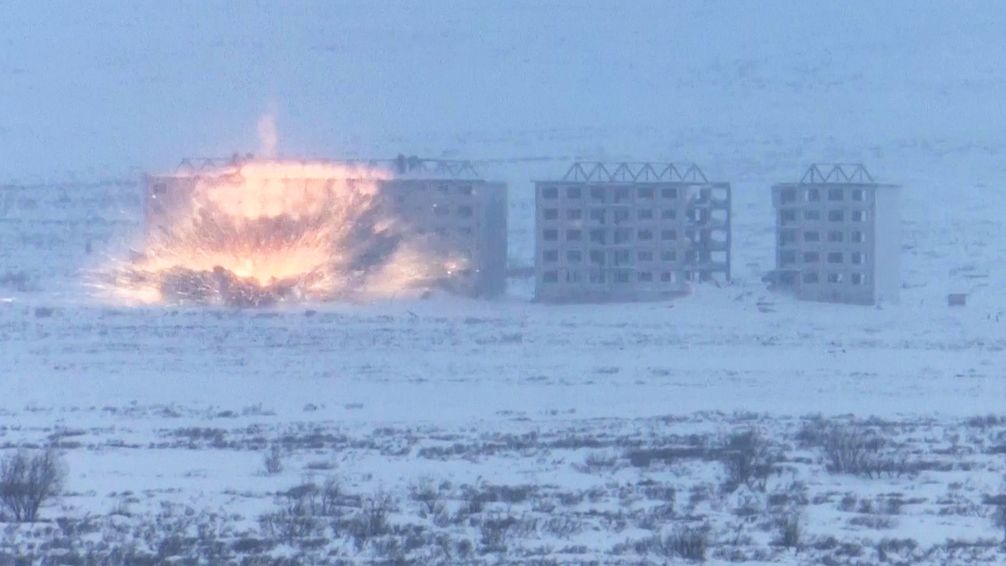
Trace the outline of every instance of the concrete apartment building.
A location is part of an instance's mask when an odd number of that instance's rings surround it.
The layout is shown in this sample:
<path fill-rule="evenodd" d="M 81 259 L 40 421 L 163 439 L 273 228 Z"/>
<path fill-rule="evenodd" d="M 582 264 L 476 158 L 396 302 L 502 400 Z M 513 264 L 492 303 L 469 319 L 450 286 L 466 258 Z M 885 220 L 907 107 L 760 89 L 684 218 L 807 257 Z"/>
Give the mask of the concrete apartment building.
<path fill-rule="evenodd" d="M 772 197 L 776 215 L 776 269 L 769 278 L 776 288 L 788 290 L 801 300 L 870 305 L 883 301 L 896 301 L 901 284 L 899 262 L 900 244 L 899 186 L 877 183 L 861 164 L 815 164 L 808 169 L 799 183 L 780 183 L 772 187 Z"/>
<path fill-rule="evenodd" d="M 730 280 L 730 183 L 713 183 L 694 165 L 680 166 L 668 163 L 574 163 L 561 180 L 536 182 L 535 267 L 537 300 L 548 302 L 576 302 L 658 300 L 678 296 L 688 291 L 690 281 Z"/>
<path fill-rule="evenodd" d="M 394 161 L 395 178 L 380 182 L 382 203 L 393 216 L 409 226 L 410 233 L 421 235 L 432 235 L 445 246 L 445 252 L 462 255 L 468 264 L 452 277 L 452 290 L 466 296 L 491 297 L 501 295 L 505 290 L 507 251 L 507 189 L 505 184 L 483 180 L 470 163 L 465 161 L 427 160 L 400 157 Z"/>
<path fill-rule="evenodd" d="M 380 213 L 367 216 L 394 218 L 398 237 L 421 237 L 435 244 L 433 252 L 445 257 L 462 258 L 464 265 L 451 275 L 448 289 L 463 296 L 490 297 L 504 293 L 507 252 L 507 192 L 505 184 L 483 180 L 469 161 L 433 160 L 401 156 L 391 160 L 310 162 L 304 164 L 331 163 L 392 171 L 392 178 L 378 181 L 379 193 L 374 203 Z M 146 177 L 145 218 L 148 232 L 171 226 L 173 211 L 184 208 L 198 179 L 238 173 L 242 157 L 227 160 L 211 159 L 184 159 L 175 175 Z M 325 184 L 325 180 L 283 178 L 283 182 L 294 188 L 313 183 Z"/>

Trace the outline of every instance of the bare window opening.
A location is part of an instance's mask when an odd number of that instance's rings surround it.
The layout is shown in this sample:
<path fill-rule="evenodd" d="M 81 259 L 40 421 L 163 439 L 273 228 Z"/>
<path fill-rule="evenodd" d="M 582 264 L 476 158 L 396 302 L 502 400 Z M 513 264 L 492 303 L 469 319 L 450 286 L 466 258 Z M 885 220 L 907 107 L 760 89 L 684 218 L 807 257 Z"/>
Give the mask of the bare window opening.
<path fill-rule="evenodd" d="M 606 241 L 605 230 L 601 229 L 592 229 L 590 232 L 590 241 L 593 243 L 604 244 Z"/>
<path fill-rule="evenodd" d="M 545 250 L 543 253 L 543 261 L 547 263 L 552 263 L 558 261 L 558 250 Z"/>
<path fill-rule="evenodd" d="M 651 187 L 640 187 L 637 193 L 638 197 L 642 199 L 652 199 L 654 196 L 654 189 Z"/>
<path fill-rule="evenodd" d="M 637 212 L 637 220 L 651 220 L 653 217 L 653 209 L 638 209 Z"/>
<path fill-rule="evenodd" d="M 567 250 L 566 256 L 567 262 L 572 263 L 581 263 L 583 258 L 582 251 L 578 250 Z"/>
<path fill-rule="evenodd" d="M 458 209 L 458 215 L 463 218 L 469 218 L 473 216 L 473 208 L 470 206 L 459 206 Z"/>
<path fill-rule="evenodd" d="M 829 252 L 827 258 L 828 263 L 833 264 L 839 264 L 843 263 L 843 252 Z"/>
<path fill-rule="evenodd" d="M 617 250 L 614 255 L 614 263 L 616 266 L 625 265 L 630 265 L 630 256 L 628 250 Z"/>
<path fill-rule="evenodd" d="M 674 199 L 678 197 L 678 193 L 676 188 L 662 188 L 661 191 L 661 197 L 667 199 Z"/>
<path fill-rule="evenodd" d="M 592 187 L 590 191 L 591 199 L 595 201 L 601 202 L 605 202 L 605 190 L 601 187 Z"/>
<path fill-rule="evenodd" d="M 617 229 L 614 233 L 614 243 L 618 244 L 627 243 L 631 240 L 631 234 L 630 230 L 626 229 Z"/>
<path fill-rule="evenodd" d="M 820 191 L 817 189 L 807 189 L 807 200 L 811 202 L 815 202 L 820 201 Z"/>
<path fill-rule="evenodd" d="M 802 282 L 806 284 L 817 284 L 819 281 L 819 274 L 816 272 L 807 272 L 802 275 Z"/>
<path fill-rule="evenodd" d="M 558 239 L 558 231 L 554 229 L 545 229 L 542 233 L 543 240 L 548 241 L 554 241 Z"/>
<path fill-rule="evenodd" d="M 664 209 L 661 213 L 661 218 L 667 220 L 671 220 L 676 218 L 676 209 Z"/>
<path fill-rule="evenodd" d="M 821 219 L 821 215 L 819 210 L 805 210 L 804 213 L 804 220 L 811 221 L 817 221 Z"/>
<path fill-rule="evenodd" d="M 836 202 L 838 201 L 842 201 L 844 197 L 842 189 L 838 188 L 829 189 L 828 194 L 828 200 Z"/>
<path fill-rule="evenodd" d="M 582 217 L 582 210 L 577 208 L 572 209 L 568 209 L 566 212 L 566 216 L 568 220 L 580 220 Z"/>
<path fill-rule="evenodd" d="M 642 250 L 637 253 L 637 260 L 641 262 L 652 262 L 654 258 L 653 252 L 648 250 Z"/>
<path fill-rule="evenodd" d="M 462 185 L 458 187 L 458 194 L 465 196 L 471 196 L 473 193 L 473 187 L 470 185 Z"/>
<path fill-rule="evenodd" d="M 649 241 L 653 239 L 653 234 L 652 230 L 646 229 L 642 229 L 637 232 L 637 237 L 639 241 Z"/>
<path fill-rule="evenodd" d="M 840 222 L 844 220 L 844 212 L 840 210 L 833 210 L 828 212 L 828 220 L 832 222 Z"/>
<path fill-rule="evenodd" d="M 621 208 L 614 211 L 614 221 L 617 223 L 628 220 L 629 218 L 629 210 Z"/>
<path fill-rule="evenodd" d="M 578 229 L 571 229 L 566 231 L 566 241 L 578 241 L 582 240 L 582 230 Z"/>
<path fill-rule="evenodd" d="M 676 250 L 665 250 L 661 252 L 660 257 L 662 261 L 677 261 L 677 255 Z"/>
<path fill-rule="evenodd" d="M 783 189 L 780 193 L 780 201 L 783 203 L 789 203 L 796 202 L 796 190 L 791 188 L 789 189 Z"/>
<path fill-rule="evenodd" d="M 597 265 L 605 265 L 604 252 L 599 250 L 594 250 L 590 252 L 590 263 Z"/>
<path fill-rule="evenodd" d="M 614 200 L 615 203 L 627 201 L 629 198 L 629 192 L 628 188 L 624 187 L 619 187 L 615 189 Z"/>
<path fill-rule="evenodd" d="M 861 202 L 865 200 L 865 191 L 862 189 L 856 189 L 852 191 L 852 200 Z"/>
<path fill-rule="evenodd" d="M 815 263 L 819 262 L 820 258 L 820 254 L 817 252 L 804 252 L 803 257 L 803 263 Z"/>
<path fill-rule="evenodd" d="M 796 263 L 796 252 L 793 250 L 785 250 L 780 253 L 779 258 L 779 262 L 781 267 L 785 267 Z"/>
<path fill-rule="evenodd" d="M 558 280 L 558 271 L 547 271 L 543 273 L 542 279 L 544 283 L 556 283 Z"/>
<path fill-rule="evenodd" d="M 589 281 L 592 283 L 604 283 L 605 279 L 603 272 L 595 271 L 591 271 L 589 275 Z"/>
<path fill-rule="evenodd" d="M 792 209 L 786 209 L 780 211 L 780 219 L 781 223 L 785 224 L 797 221 L 796 220 L 796 210 Z"/>
<path fill-rule="evenodd" d="M 566 187 L 566 197 L 572 199 L 579 199 L 582 194 L 581 187 Z"/>
<path fill-rule="evenodd" d="M 605 209 L 592 209 L 590 212 L 590 219 L 603 224 L 605 221 Z"/>
<path fill-rule="evenodd" d="M 554 199 L 558 197 L 558 192 L 556 187 L 544 187 L 541 191 L 541 196 L 545 199 Z"/>
<path fill-rule="evenodd" d="M 844 237 L 844 233 L 840 231 L 830 231 L 828 234 L 828 242 L 838 243 L 842 242 Z"/>
<path fill-rule="evenodd" d="M 820 234 L 816 231 L 806 231 L 803 235 L 803 240 L 806 242 L 816 242 L 820 241 Z"/>
<path fill-rule="evenodd" d="M 676 230 L 661 230 L 661 239 L 665 241 L 676 240 L 677 236 Z"/>
<path fill-rule="evenodd" d="M 643 282 L 653 282 L 653 273 L 648 271 L 638 272 L 637 277 L 638 281 Z"/>

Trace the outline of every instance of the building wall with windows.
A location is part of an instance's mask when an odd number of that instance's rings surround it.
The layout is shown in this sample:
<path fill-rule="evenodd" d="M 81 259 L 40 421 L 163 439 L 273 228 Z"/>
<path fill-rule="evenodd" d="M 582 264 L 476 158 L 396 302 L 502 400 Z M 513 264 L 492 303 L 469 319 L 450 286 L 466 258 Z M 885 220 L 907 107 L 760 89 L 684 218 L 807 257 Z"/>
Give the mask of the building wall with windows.
<path fill-rule="evenodd" d="M 536 299 L 549 302 L 653 300 L 678 296 L 687 291 L 689 280 L 729 279 L 729 184 L 697 182 L 544 181 L 536 183 Z"/>
<path fill-rule="evenodd" d="M 396 178 L 379 182 L 382 203 L 394 218 L 409 225 L 409 231 L 421 235 L 431 235 L 446 245 L 450 252 L 464 257 L 468 265 L 454 277 L 461 292 L 469 296 L 492 297 L 505 292 L 505 274 L 507 255 L 507 204 L 505 184 L 471 179 L 420 179 Z"/>
<path fill-rule="evenodd" d="M 806 300 L 869 305 L 882 301 L 896 301 L 900 281 L 898 260 L 899 238 L 898 187 L 868 182 L 838 182 L 833 178 L 826 181 L 776 184 L 772 190 L 776 219 L 776 270 L 772 278 L 777 286 L 792 290 L 798 298 Z"/>

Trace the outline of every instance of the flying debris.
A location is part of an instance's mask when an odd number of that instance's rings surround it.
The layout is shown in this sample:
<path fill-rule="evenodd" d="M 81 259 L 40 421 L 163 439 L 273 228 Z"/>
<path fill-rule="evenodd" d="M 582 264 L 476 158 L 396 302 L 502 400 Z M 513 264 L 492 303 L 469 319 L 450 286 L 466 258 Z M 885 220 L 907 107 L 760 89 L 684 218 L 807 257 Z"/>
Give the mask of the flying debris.
<path fill-rule="evenodd" d="M 152 304 L 214 304 L 241 307 L 261 307 L 285 301 L 368 300 L 391 297 L 418 296 L 436 288 L 453 290 L 468 273 L 471 257 L 448 238 L 431 233 L 396 209 L 393 196 L 380 188 L 394 177 L 388 168 L 373 166 L 234 158 L 229 162 L 188 163 L 173 175 L 148 177 L 145 244 L 142 251 L 106 270 L 104 287 L 125 302 Z"/>

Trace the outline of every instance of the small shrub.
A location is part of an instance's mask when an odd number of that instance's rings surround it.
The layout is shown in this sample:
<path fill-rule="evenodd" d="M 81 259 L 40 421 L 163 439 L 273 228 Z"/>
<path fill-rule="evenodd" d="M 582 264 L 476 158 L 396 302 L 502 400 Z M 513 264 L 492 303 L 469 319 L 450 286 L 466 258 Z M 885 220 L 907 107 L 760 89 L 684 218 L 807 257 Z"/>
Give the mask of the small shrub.
<path fill-rule="evenodd" d="M 509 539 L 509 534 L 511 530 L 517 523 L 517 519 L 509 514 L 503 515 L 504 514 L 492 513 L 480 523 L 481 545 L 482 543 L 484 553 L 497 552 L 501 552 L 506 550 L 506 544 Z"/>
<path fill-rule="evenodd" d="M 268 475 L 275 475 L 280 473 L 283 469 L 282 454 L 280 448 L 274 444 L 265 455 L 263 459 L 263 464 L 265 471 Z"/>
<path fill-rule="evenodd" d="M 662 547 L 664 554 L 670 557 L 679 557 L 687 560 L 704 561 L 708 547 L 708 536 L 705 528 L 684 527 L 676 530 L 670 534 L 663 540 Z"/>
<path fill-rule="evenodd" d="M 776 545 L 788 548 L 799 548 L 801 543 L 801 533 L 800 518 L 797 513 L 792 513 L 782 518 L 779 522 L 779 534 L 776 540 Z"/>
<path fill-rule="evenodd" d="M 732 434 L 727 440 L 723 448 L 723 460 L 728 476 L 725 487 L 731 492 L 741 485 L 746 485 L 751 489 L 763 491 L 767 483 L 767 479 L 774 469 L 779 456 L 771 451 L 766 442 L 757 431 L 751 430 Z"/>
<path fill-rule="evenodd" d="M 17 522 L 36 522 L 40 507 L 47 501 L 61 494 L 66 473 L 65 466 L 55 449 L 47 449 L 42 451 L 34 452 L 21 449 L 0 459 L 0 504 Z"/>
<path fill-rule="evenodd" d="M 429 478 L 421 480 L 410 487 L 410 495 L 411 499 L 419 504 L 422 516 L 436 516 L 442 513 L 444 506 L 441 500 L 441 495 L 439 490 Z"/>

